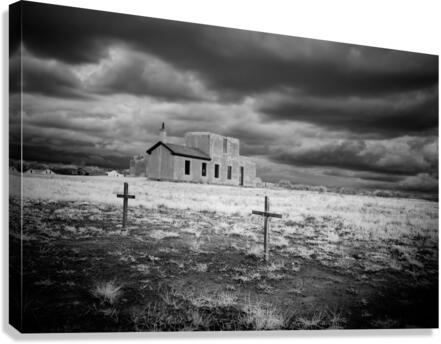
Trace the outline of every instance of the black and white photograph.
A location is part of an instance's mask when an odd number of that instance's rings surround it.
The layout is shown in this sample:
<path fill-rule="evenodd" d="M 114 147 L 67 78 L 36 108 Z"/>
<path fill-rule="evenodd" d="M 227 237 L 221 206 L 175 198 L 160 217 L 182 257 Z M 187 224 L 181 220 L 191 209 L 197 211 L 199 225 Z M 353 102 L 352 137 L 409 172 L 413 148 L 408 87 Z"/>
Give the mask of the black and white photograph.
<path fill-rule="evenodd" d="M 230 331 L 405 329 L 439 328 L 439 150 L 439 55 L 275 34 L 210 25 L 25 1 L 19 1 L 9 6 L 9 324 L 22 333 Z"/>

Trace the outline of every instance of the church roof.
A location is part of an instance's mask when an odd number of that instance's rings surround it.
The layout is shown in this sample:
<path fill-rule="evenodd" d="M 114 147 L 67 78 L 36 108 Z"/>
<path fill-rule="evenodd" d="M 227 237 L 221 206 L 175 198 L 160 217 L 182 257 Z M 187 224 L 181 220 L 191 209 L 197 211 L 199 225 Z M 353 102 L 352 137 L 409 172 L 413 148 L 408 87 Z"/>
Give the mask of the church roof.
<path fill-rule="evenodd" d="M 211 160 L 211 158 L 205 153 L 199 149 L 197 148 L 189 147 L 181 145 L 174 144 L 168 143 L 163 143 L 161 140 L 154 145 L 146 151 L 149 154 L 161 145 L 168 149 L 173 155 L 181 156 L 186 157 L 204 160 Z"/>

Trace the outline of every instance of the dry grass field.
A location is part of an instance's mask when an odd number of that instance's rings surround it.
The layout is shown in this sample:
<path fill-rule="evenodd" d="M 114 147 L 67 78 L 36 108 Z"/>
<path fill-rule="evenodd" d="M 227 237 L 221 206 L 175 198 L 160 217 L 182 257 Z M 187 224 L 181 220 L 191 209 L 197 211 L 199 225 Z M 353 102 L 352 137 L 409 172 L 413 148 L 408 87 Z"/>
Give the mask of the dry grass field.
<path fill-rule="evenodd" d="M 65 176 L 25 176 L 20 186 L 20 176 L 10 175 L 10 247 L 13 255 L 22 243 L 24 251 L 23 273 L 24 289 L 22 305 L 18 300 L 15 307 L 23 309 L 24 332 L 69 331 L 157 331 L 366 328 L 438 327 L 438 203 L 423 200 L 383 198 L 288 190 L 276 190 L 148 181 L 143 178 L 114 179 L 107 177 Z M 262 261 L 263 241 L 262 217 L 250 214 L 252 210 L 263 210 L 264 195 L 271 199 L 271 210 L 283 214 L 283 219 L 271 219 L 271 247 L 269 264 Z M 122 192 L 123 181 L 129 182 L 129 192 L 137 197 L 129 202 L 128 229 L 122 230 L 122 201 L 115 194 Z M 23 191 L 23 233 L 20 232 L 20 187 Z M 19 258 L 12 256 L 11 265 Z"/>

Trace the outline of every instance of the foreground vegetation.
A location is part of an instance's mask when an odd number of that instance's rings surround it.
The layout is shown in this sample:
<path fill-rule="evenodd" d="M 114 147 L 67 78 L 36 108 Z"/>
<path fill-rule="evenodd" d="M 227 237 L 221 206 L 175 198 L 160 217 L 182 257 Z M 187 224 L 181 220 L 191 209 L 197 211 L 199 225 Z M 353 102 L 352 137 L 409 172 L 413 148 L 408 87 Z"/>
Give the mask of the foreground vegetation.
<path fill-rule="evenodd" d="M 438 325 L 438 204 L 421 200 L 391 199 L 363 196 L 348 196 L 301 191 L 256 189 L 147 181 L 128 177 L 129 191 L 137 196 L 129 202 L 129 228 L 121 229 L 121 200 L 114 195 L 122 190 L 122 180 L 100 177 L 31 176 L 23 178 L 24 200 L 20 202 L 18 176 L 11 176 L 11 246 L 19 247 L 21 239 L 24 250 L 24 295 L 22 305 L 24 330 L 29 332 L 58 331 L 142 331 L 295 329 L 433 327 Z M 271 261 L 266 265 L 262 260 L 262 218 L 250 214 L 252 209 L 262 209 L 264 194 L 270 197 L 272 209 L 283 214 L 283 219 L 271 221 Z M 21 236 L 19 212 L 23 204 L 24 231 Z"/>

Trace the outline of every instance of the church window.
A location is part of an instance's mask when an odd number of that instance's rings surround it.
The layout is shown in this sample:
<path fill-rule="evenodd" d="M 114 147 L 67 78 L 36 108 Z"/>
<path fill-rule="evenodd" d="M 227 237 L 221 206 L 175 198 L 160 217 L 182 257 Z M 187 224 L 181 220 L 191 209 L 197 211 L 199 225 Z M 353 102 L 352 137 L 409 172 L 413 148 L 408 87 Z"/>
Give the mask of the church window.
<path fill-rule="evenodd" d="M 232 166 L 228 166 L 227 173 L 227 179 L 231 180 L 232 178 Z"/>
<path fill-rule="evenodd" d="M 185 160 L 185 175 L 190 175 L 190 160 Z"/>

